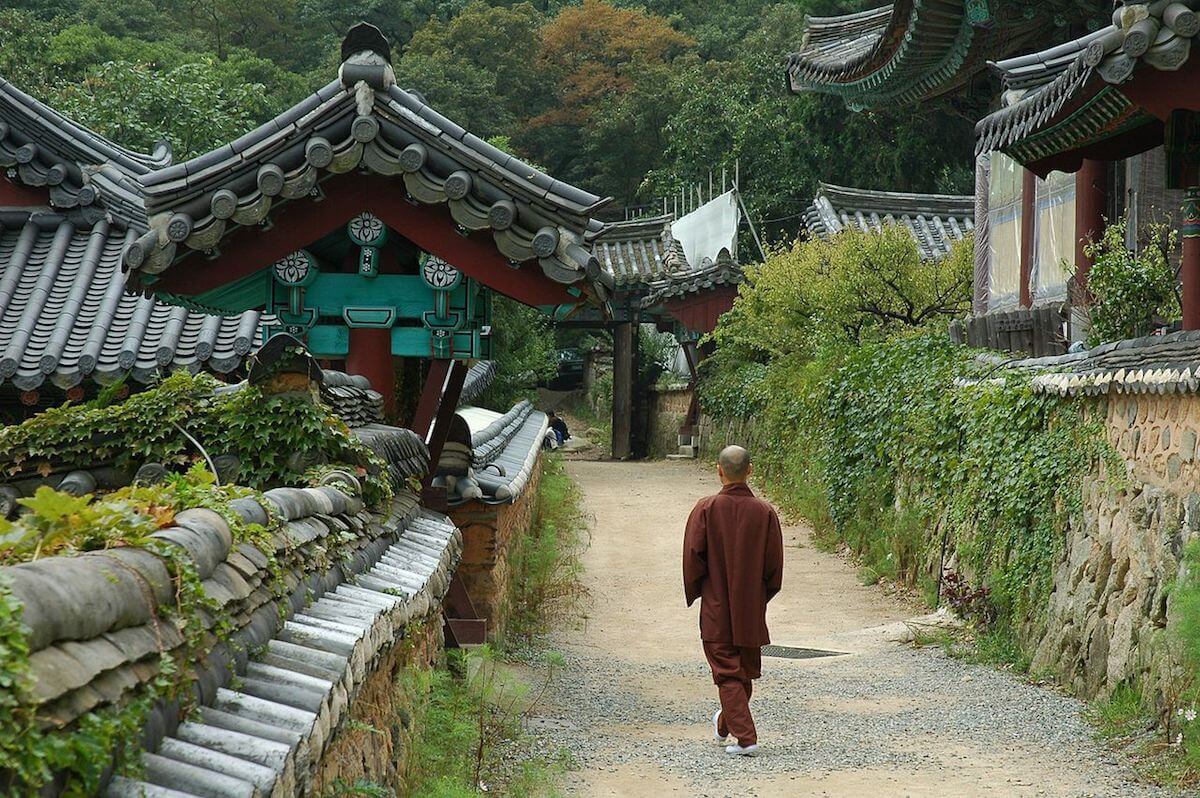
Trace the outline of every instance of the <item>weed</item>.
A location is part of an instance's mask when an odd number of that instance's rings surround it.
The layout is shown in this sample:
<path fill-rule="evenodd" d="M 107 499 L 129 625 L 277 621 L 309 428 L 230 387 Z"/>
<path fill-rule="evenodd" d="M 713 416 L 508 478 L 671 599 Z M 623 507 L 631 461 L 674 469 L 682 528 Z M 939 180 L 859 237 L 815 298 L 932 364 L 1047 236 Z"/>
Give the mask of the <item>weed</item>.
<path fill-rule="evenodd" d="M 457 650 L 449 652 L 449 667 L 416 677 L 404 689 L 418 693 L 427 689 L 424 700 L 418 702 L 417 727 L 422 730 L 407 764 L 406 782 L 412 786 L 412 798 L 457 798 L 487 791 L 532 797 L 550 795 L 561 768 L 558 757 L 533 750 L 534 742 L 522 731 L 522 718 L 530 705 L 528 688 L 506 672 L 492 650 L 486 647 L 468 652 Z M 515 762 L 505 754 L 514 748 L 522 748 L 522 755 Z"/>
<path fill-rule="evenodd" d="M 509 612 L 506 634 L 510 641 L 526 641 L 544 632 L 567 612 L 582 590 L 580 579 L 582 571 L 579 556 L 583 543 L 582 530 L 586 529 L 579 490 L 556 457 L 546 457 L 529 535 L 513 542 L 509 557 L 510 567 L 506 600 Z"/>
<path fill-rule="evenodd" d="M 338 778 L 321 798 L 395 798 L 394 791 L 383 785 L 364 779 L 359 779 L 353 782 L 347 782 Z"/>
<path fill-rule="evenodd" d="M 1146 731 L 1154 727 L 1156 723 L 1154 707 L 1146 699 L 1142 690 L 1138 686 L 1125 682 L 1116 687 L 1107 697 L 1097 699 L 1089 706 L 1088 717 L 1096 726 L 1100 737 L 1106 739 L 1123 738 Z"/>

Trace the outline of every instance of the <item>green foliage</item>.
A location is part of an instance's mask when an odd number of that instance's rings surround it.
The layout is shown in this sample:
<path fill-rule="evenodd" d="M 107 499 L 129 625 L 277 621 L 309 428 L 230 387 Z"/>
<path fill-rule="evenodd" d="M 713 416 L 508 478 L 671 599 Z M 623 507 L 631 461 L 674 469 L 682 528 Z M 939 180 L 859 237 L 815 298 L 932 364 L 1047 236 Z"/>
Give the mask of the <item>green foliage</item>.
<path fill-rule="evenodd" d="M 547 457 L 544 465 L 530 533 L 514 542 L 509 554 L 509 574 L 506 592 L 507 618 L 506 637 L 513 640 L 525 640 L 547 631 L 551 623 L 569 608 L 570 600 L 578 595 L 582 568 L 579 558 L 583 531 L 586 527 L 583 515 L 581 493 L 557 457 Z"/>
<path fill-rule="evenodd" d="M 1139 685 L 1123 681 L 1110 694 L 1095 701 L 1089 707 L 1088 716 L 1098 728 L 1099 735 L 1103 738 L 1120 738 L 1143 732 L 1155 725 L 1154 709 L 1146 699 L 1145 694 Z"/>
<path fill-rule="evenodd" d="M 1180 317 L 1181 313 L 1176 271 L 1170 260 L 1171 254 L 1177 250 L 1177 233 L 1164 224 L 1152 224 L 1145 229 L 1145 240 L 1135 251 L 1126 247 L 1127 220 L 1123 218 L 1106 226 L 1100 241 L 1087 243 L 1085 253 L 1096 260 L 1089 274 L 1088 288 L 1094 298 L 1090 310 L 1092 343 L 1149 335 L 1156 326 Z"/>
<path fill-rule="evenodd" d="M 423 673 L 406 672 L 402 677 L 402 689 L 420 703 L 415 724 L 420 731 L 408 762 L 407 779 L 413 798 L 465 798 L 487 791 L 532 798 L 556 794 L 553 784 L 562 767 L 547 755 L 534 755 L 514 763 L 508 753 L 516 742 L 528 744 L 529 738 L 523 733 L 521 720 L 530 703 L 527 687 L 507 673 L 489 647 L 469 651 L 457 650 L 448 651 L 449 669 Z"/>
<path fill-rule="evenodd" d="M 1042 609 L 1069 520 L 1079 512 L 1081 479 L 1107 451 L 1097 422 L 1086 417 L 1080 405 L 1032 392 L 1026 378 L 981 366 L 969 351 L 951 344 L 941 334 L 912 334 L 830 353 L 814 360 L 782 357 L 769 361 L 765 376 L 755 375 L 755 389 L 767 399 L 758 414 L 759 471 L 769 492 L 788 510 L 812 516 L 819 533 L 845 543 L 859 556 L 873 578 L 895 579 L 911 585 L 936 576 L 937 548 L 944 533 L 972 582 L 987 586 L 1001 627 L 1017 624 Z M 731 406 L 718 395 L 718 406 Z"/>
<path fill-rule="evenodd" d="M 262 2 L 151 0 L 13 0 L 0 11 L 0 75 L 128 146 L 145 148 L 161 137 L 175 142 L 177 156 L 191 154 L 264 121 L 330 80 L 338 67 L 338 44 L 348 27 L 361 19 L 378 25 L 390 40 L 399 84 L 420 92 L 440 111 L 482 137 L 509 136 L 523 158 L 545 164 L 551 174 L 626 203 L 653 202 L 740 160 L 742 185 L 751 212 L 772 238 L 791 239 L 801 224 L 797 198 L 810 196 L 820 178 L 914 190 L 967 191 L 971 184 L 972 128 L 946 101 L 849 115 L 839 98 L 786 92 L 779 57 L 793 49 L 805 15 L 858 10 L 859 4 L 837 0 L 741 0 L 716 4 L 690 0 L 659 0 L 641 5 L 618 2 L 447 0 L 266 0 Z"/>
<path fill-rule="evenodd" d="M 899 330 L 926 326 L 959 316 L 969 308 L 973 255 L 970 237 L 956 244 L 949 256 L 937 262 L 922 262 L 909 231 L 898 226 L 886 226 L 880 234 L 846 230 L 829 240 L 812 239 L 772 253 L 764 263 L 749 270 L 734 308 L 721 319 L 712 337 L 727 356 L 757 360 L 799 353 L 817 356 L 829 348 L 879 340 Z"/>
<path fill-rule="evenodd" d="M 228 87 L 221 85 L 212 62 L 196 62 L 155 70 L 146 65 L 127 62 L 107 62 L 88 70 L 81 82 L 65 88 L 56 98 L 55 107 L 65 115 L 132 149 L 150 152 L 158 140 L 165 139 L 171 143 L 174 153 L 181 159 L 203 153 L 237 137 L 254 126 L 250 109 L 263 104 L 264 85 L 251 83 Z"/>
<path fill-rule="evenodd" d="M 506 411 L 516 400 L 534 398 L 536 385 L 557 375 L 557 363 L 554 337 L 547 318 L 537 310 L 503 296 L 495 296 L 493 308 L 493 356 L 497 366 L 496 377 L 480 399 L 478 404 Z"/>
<path fill-rule="evenodd" d="M 0 429 L 0 473 L 8 476 L 34 471 L 47 474 L 60 464 L 113 462 L 119 468 L 134 470 L 147 460 L 172 465 L 187 465 L 201 457 L 183 431 L 195 438 L 213 455 L 234 454 L 240 462 L 239 480 L 244 486 L 261 490 L 284 484 L 300 484 L 310 462 L 344 463 L 363 477 L 365 500 L 375 506 L 391 496 L 382 461 L 353 436 L 343 422 L 319 404 L 289 395 L 265 396 L 254 387 L 219 395 L 213 392 L 218 384 L 213 377 L 179 372 L 164 379 L 159 385 L 112 406 L 102 402 L 54 407 L 20 424 Z"/>

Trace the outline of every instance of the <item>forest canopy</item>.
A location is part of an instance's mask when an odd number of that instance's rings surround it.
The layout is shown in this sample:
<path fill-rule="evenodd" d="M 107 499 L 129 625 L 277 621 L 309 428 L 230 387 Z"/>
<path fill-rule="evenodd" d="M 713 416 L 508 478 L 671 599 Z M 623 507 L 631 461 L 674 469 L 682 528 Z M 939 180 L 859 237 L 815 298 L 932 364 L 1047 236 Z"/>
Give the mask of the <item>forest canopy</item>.
<path fill-rule="evenodd" d="M 468 0 L 9 0 L 0 12 L 0 77 L 126 146 L 146 150 L 165 137 L 181 158 L 205 151 L 268 119 L 333 79 L 341 36 L 358 19 L 378 25 L 390 39 L 398 82 L 482 138 L 504 137 L 518 156 L 542 165 L 557 177 L 616 200 L 613 213 L 626 206 L 661 206 L 662 198 L 740 164 L 741 186 L 751 215 L 774 242 L 793 238 L 818 180 L 892 190 L 970 192 L 972 136 L 970 123 L 941 103 L 852 114 L 835 97 L 787 93 L 782 58 L 799 44 L 804 16 L 859 10 L 871 4 L 849 0 L 728 0 L 649 0 L 645 3 Z"/>

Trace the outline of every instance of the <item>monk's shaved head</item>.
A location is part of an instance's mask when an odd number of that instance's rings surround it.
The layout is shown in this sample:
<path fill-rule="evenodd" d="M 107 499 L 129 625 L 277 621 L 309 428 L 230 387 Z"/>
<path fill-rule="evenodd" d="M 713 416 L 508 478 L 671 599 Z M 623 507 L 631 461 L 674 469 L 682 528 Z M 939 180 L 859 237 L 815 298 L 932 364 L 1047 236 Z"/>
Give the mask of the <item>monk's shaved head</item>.
<path fill-rule="evenodd" d="M 749 474 L 751 462 L 749 453 L 745 448 L 735 445 L 730 445 L 721 450 L 718 459 L 718 464 L 725 477 L 732 481 L 744 481 Z"/>

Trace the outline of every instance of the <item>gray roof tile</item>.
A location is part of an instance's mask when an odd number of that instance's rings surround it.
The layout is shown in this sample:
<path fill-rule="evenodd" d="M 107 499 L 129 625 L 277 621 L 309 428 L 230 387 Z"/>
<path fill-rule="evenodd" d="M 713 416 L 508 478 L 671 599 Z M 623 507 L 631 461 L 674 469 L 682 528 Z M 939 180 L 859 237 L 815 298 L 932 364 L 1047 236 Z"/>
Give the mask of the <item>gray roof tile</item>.
<path fill-rule="evenodd" d="M 121 251 L 131 235 L 103 221 L 82 228 L 61 214 L 33 209 L 18 213 L 7 211 L 0 221 L 0 379 L 22 390 L 36 389 L 47 379 L 64 390 L 88 378 L 107 384 L 128 374 L 141 383 L 154 380 L 162 371 L 203 368 L 224 372 L 236 367 L 257 341 L 257 329 L 261 314 L 255 310 L 234 317 L 219 317 L 180 308 L 125 292 L 125 278 L 120 265 Z"/>
<path fill-rule="evenodd" d="M 822 183 L 813 202 L 805 212 L 804 223 L 810 235 L 826 239 L 846 228 L 878 232 L 884 224 L 896 224 L 909 229 L 922 260 L 933 260 L 946 256 L 954 243 L 974 229 L 974 197 L 965 196 L 892 192 L 851 188 Z"/>

